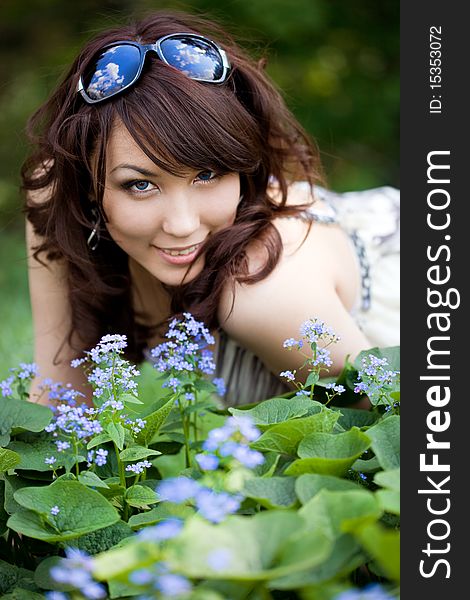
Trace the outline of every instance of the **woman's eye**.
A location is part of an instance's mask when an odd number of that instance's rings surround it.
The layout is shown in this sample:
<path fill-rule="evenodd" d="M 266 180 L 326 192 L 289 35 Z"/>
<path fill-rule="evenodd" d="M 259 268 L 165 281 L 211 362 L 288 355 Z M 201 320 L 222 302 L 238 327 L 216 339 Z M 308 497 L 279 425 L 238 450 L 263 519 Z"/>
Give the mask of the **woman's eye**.
<path fill-rule="evenodd" d="M 145 191 L 147 190 L 149 185 L 150 185 L 150 182 L 143 180 L 141 181 L 137 181 L 133 183 L 133 186 L 139 191 Z"/>
<path fill-rule="evenodd" d="M 145 180 L 133 180 L 123 184 L 124 189 L 128 190 L 134 193 L 141 193 L 146 192 L 151 190 L 153 186 L 149 181 Z"/>
<path fill-rule="evenodd" d="M 209 170 L 203 170 L 205 171 L 201 171 L 196 177 L 196 180 L 200 181 L 204 183 L 212 181 L 217 178 L 217 174 L 213 171 Z"/>

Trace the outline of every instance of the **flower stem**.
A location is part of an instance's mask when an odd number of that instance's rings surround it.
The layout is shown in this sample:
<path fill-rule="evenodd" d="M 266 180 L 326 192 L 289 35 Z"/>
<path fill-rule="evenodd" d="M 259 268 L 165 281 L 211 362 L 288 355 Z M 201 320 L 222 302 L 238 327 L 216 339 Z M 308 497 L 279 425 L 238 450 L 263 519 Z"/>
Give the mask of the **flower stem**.
<path fill-rule="evenodd" d="M 191 464 L 190 455 L 190 445 L 189 447 L 190 442 L 189 438 L 190 434 L 188 420 L 187 416 L 185 415 L 181 400 L 181 395 L 177 400 L 178 405 L 180 412 L 182 420 L 183 430 L 185 441 L 185 460 L 186 468 L 190 468 Z"/>

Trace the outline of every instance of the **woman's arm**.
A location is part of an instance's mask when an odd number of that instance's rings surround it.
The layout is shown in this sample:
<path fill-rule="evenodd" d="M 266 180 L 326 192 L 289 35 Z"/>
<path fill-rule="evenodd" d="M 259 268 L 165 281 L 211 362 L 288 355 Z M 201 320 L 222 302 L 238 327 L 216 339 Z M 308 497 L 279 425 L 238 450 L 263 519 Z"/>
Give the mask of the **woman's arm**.
<path fill-rule="evenodd" d="M 34 248 L 40 244 L 41 239 L 34 231 L 31 223 L 26 221 L 26 238 L 28 258 L 28 269 L 29 287 L 33 321 L 34 345 L 34 359 L 39 369 L 39 376 L 33 380 L 30 392 L 30 399 L 42 403 L 47 403 L 46 394 L 41 394 L 39 386 L 43 378 L 49 378 L 64 384 L 71 383 L 75 389 L 85 394 L 88 400 L 91 396 L 91 388 L 86 383 L 86 377 L 81 369 L 75 369 L 70 366 L 70 360 L 76 356 L 76 352 L 72 351 L 66 340 L 70 325 L 70 308 L 68 297 L 65 264 L 60 261 L 48 261 L 43 253 L 40 257 L 44 264 L 37 261 L 33 256 Z M 36 192 L 34 192 L 34 201 L 38 201 Z"/>
<path fill-rule="evenodd" d="M 359 352 L 370 347 L 370 343 L 355 322 L 345 305 L 348 294 L 341 290 L 346 285 L 350 290 L 348 301 L 353 305 L 353 299 L 360 291 L 355 284 L 354 261 L 350 256 L 351 251 L 349 243 L 340 229 L 336 227 L 313 225 L 310 241 L 293 253 L 285 252 L 273 272 L 266 278 L 252 285 L 236 284 L 233 311 L 225 321 L 231 307 L 233 296 L 228 285 L 223 296 L 219 313 L 222 328 L 240 344 L 251 351 L 260 358 L 268 369 L 278 376 L 281 371 L 297 369 L 302 365 L 305 358 L 299 351 L 283 349 L 283 340 L 292 337 L 298 339 L 300 324 L 311 318 L 321 319 L 341 337 L 340 341 L 329 346 L 333 363 L 328 374 L 334 375 L 340 372 L 348 355 L 353 360 Z M 262 265 L 261 255 L 253 251 L 249 253 L 250 271 Z M 297 373 L 297 380 L 304 380 L 307 374 L 304 370 Z"/>

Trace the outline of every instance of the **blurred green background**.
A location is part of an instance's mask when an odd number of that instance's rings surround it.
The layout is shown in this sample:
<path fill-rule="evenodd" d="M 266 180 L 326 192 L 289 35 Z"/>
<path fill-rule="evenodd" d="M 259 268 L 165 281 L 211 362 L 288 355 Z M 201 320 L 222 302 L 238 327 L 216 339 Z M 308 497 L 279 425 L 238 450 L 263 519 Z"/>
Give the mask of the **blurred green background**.
<path fill-rule="evenodd" d="M 32 355 L 31 319 L 28 295 L 21 209 L 22 200 L 18 191 L 20 166 L 27 152 L 23 131 L 27 118 L 45 99 L 84 41 L 101 30 L 153 9 L 174 8 L 205 14 L 225 26 L 256 59 L 266 55 L 268 62 L 267 70 L 282 90 L 287 104 L 319 145 L 329 186 L 338 191 L 355 190 L 384 185 L 398 186 L 399 104 L 399 4 L 397 0 L 227 0 L 190 0 L 186 2 L 166 0 L 1 0 L 0 5 L 0 298 L 0 317 L 3 328 L 0 338 L 0 378 L 20 360 L 29 360 Z"/>

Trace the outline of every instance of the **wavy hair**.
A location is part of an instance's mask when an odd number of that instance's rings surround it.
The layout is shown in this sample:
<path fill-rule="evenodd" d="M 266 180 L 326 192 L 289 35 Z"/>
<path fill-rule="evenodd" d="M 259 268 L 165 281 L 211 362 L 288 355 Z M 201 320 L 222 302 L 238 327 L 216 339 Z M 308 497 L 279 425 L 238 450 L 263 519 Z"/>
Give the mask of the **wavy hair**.
<path fill-rule="evenodd" d="M 163 323 L 146 323 L 145 315 L 138 315 L 133 305 L 128 257 L 104 231 L 97 251 L 90 251 L 86 241 L 93 223 L 91 209 L 96 201 L 105 221 L 102 203 L 105 180 L 106 148 L 114 125 L 119 119 L 145 154 L 161 168 L 173 174 L 193 169 L 209 169 L 219 173 L 239 172 L 243 197 L 232 225 L 210 236 L 201 251 L 205 253 L 205 266 L 197 277 L 176 287 L 164 287 L 170 293 L 172 316 L 187 310 L 213 330 L 219 326 L 217 312 L 222 292 L 227 284 L 243 283 L 252 284 L 265 278 L 275 267 L 281 255 L 282 241 L 272 222 L 278 216 L 296 216 L 306 205 L 287 206 L 287 189 L 292 181 L 303 179 L 312 185 L 322 181 L 319 154 L 314 144 L 287 108 L 280 93 L 264 72 L 264 60 L 255 62 L 217 25 L 198 16 L 172 11 L 160 11 L 127 25 L 100 33 L 86 44 L 51 96 L 28 120 L 26 131 L 32 149 L 21 170 L 23 192 L 47 189 L 47 199 L 34 203 L 33 194 L 26 194 L 24 212 L 43 242 L 33 250 L 36 259 L 61 260 L 66 263 L 71 326 L 66 342 L 77 352 L 92 347 L 105 332 L 126 334 L 129 342 L 127 357 L 140 363 L 147 342 Z M 232 66 L 228 81 L 217 85 L 197 82 L 165 64 L 152 54 L 148 55 L 140 80 L 128 90 L 98 105 L 87 105 L 76 91 L 78 79 L 83 69 L 103 46 L 121 40 L 132 40 L 150 44 L 164 35 L 182 31 L 206 35 L 221 45 L 227 53 Z M 266 247 L 268 257 L 262 269 L 249 274 L 246 249 L 255 238 Z M 282 200 L 275 202 L 268 192 L 269 178 L 276 178 Z"/>

